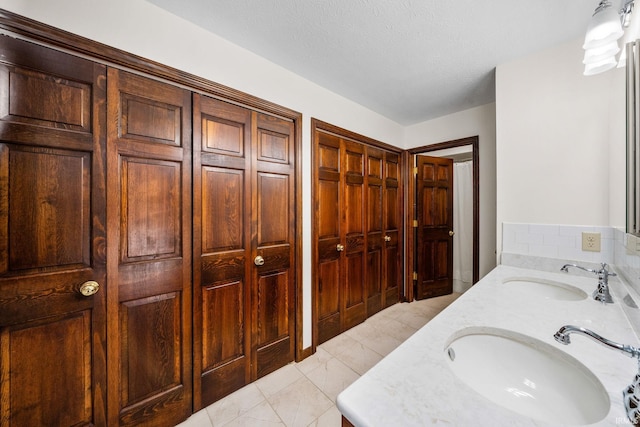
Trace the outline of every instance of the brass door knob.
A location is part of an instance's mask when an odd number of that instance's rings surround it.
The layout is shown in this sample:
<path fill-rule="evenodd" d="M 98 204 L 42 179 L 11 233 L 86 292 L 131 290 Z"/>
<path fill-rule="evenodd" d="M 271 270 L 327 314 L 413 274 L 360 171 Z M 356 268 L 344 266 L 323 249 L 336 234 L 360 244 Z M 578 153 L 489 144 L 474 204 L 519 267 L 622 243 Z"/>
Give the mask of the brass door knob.
<path fill-rule="evenodd" d="M 340 252 L 344 251 L 344 246 L 341 244 L 337 244 L 336 249 L 339 253 Z"/>
<path fill-rule="evenodd" d="M 455 232 L 453 231 L 449 231 L 449 236 L 452 236 L 450 237 L 454 236 Z"/>
<path fill-rule="evenodd" d="M 100 285 L 95 281 L 87 281 L 81 285 L 79 289 L 79 291 L 82 295 L 86 297 L 91 296 L 97 293 L 100 287 Z"/>
<path fill-rule="evenodd" d="M 384 235 L 384 239 L 386 242 L 390 242 L 391 241 L 391 237 L 387 235 L 385 237 Z"/>
<path fill-rule="evenodd" d="M 265 261 L 263 257 L 259 255 L 257 256 L 256 256 L 254 260 L 254 264 L 257 266 L 261 266 L 265 264 Z"/>

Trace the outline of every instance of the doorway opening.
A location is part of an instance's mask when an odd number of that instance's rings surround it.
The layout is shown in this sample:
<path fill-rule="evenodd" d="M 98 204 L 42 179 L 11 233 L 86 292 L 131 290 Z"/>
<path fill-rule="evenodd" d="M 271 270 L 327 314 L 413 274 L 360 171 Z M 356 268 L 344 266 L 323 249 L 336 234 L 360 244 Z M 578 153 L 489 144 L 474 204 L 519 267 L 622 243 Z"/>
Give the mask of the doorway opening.
<path fill-rule="evenodd" d="M 456 243 L 454 243 L 454 257 L 458 258 L 453 264 L 459 267 L 464 251 L 471 252 L 472 267 L 465 267 L 463 263 L 461 272 L 456 274 L 450 273 L 454 286 L 454 292 L 462 292 L 479 280 L 479 163 L 478 136 L 474 136 L 426 146 L 418 147 L 408 150 L 408 164 L 417 165 L 416 160 L 418 155 L 449 158 L 458 163 L 468 161 L 471 169 L 471 182 L 462 183 L 471 187 L 471 205 L 464 208 L 463 216 L 467 217 L 467 228 L 470 222 L 470 242 L 457 242 L 458 246 L 465 245 L 456 249 Z M 407 212 L 408 225 L 406 235 L 407 247 L 406 251 L 407 257 L 407 277 L 417 282 L 418 278 L 416 265 L 422 262 L 420 252 L 416 249 L 419 241 L 417 234 L 419 204 L 417 200 L 417 169 L 413 168 L 408 177 L 407 194 L 409 202 Z M 416 297 L 414 287 L 410 284 L 406 288 L 407 300 L 412 301 Z M 457 220 L 454 225 L 456 234 L 466 234 Z M 470 285 L 463 283 L 471 281 Z"/>

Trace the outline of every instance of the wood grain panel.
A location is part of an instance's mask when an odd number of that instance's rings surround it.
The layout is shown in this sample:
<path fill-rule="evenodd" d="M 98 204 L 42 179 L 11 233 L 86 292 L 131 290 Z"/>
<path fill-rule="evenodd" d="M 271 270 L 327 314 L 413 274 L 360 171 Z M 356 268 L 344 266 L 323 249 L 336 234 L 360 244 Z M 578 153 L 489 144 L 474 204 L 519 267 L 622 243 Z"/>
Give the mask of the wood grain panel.
<path fill-rule="evenodd" d="M 244 203 L 244 194 L 245 182 L 244 171 L 230 169 L 207 167 L 202 167 L 202 174 L 202 253 L 210 253 L 223 250 L 241 249 L 245 240 L 243 219 L 246 211 Z"/>
<path fill-rule="evenodd" d="M 338 258 L 332 261 L 324 262 L 318 266 L 318 293 L 322 295 L 318 305 L 318 317 L 321 322 L 326 318 L 335 314 L 339 313 L 340 305 L 340 268 Z"/>
<path fill-rule="evenodd" d="M 13 414 L 10 425 L 25 426 L 48 425 L 70 426 L 90 423 L 92 418 L 91 337 L 91 312 L 80 312 L 70 316 L 58 317 L 34 324 L 25 328 L 3 329 L 0 334 L 0 375 L 9 388 L 10 398 L 3 402 L 8 413 Z M 58 396 L 60 390 L 68 391 L 61 400 Z M 4 417 L 0 417 L 4 421 L 8 420 Z"/>
<path fill-rule="evenodd" d="M 320 239 L 335 237 L 339 237 L 340 229 L 340 212 L 339 193 L 340 191 L 339 182 L 321 179 L 318 184 L 318 198 L 320 207 L 317 211 L 318 233 Z M 329 202 L 334 200 L 334 203 Z"/>
<path fill-rule="evenodd" d="M 382 185 L 375 185 L 369 184 L 367 199 L 367 230 L 369 233 L 376 232 L 381 233 L 383 224 L 382 219 L 383 214 L 382 207 L 382 194 L 383 192 Z"/>
<path fill-rule="evenodd" d="M 182 114 L 182 108 L 176 105 L 172 105 L 156 100 L 127 93 L 123 93 L 120 98 L 122 103 L 120 120 L 121 128 L 121 137 L 129 139 L 138 139 L 151 142 L 180 146 L 182 126 L 181 122 Z"/>
<path fill-rule="evenodd" d="M 289 280 L 287 272 L 277 272 L 272 274 L 261 275 L 258 284 L 258 305 L 257 303 L 258 321 L 257 327 L 258 335 L 258 345 L 263 346 L 289 335 L 289 321 L 288 310 L 290 302 L 289 299 Z"/>
<path fill-rule="evenodd" d="M 4 87 L 8 94 L 9 101 L 0 112 L 4 120 L 10 120 L 27 124 L 85 132 L 91 132 L 91 84 L 70 80 L 51 75 L 47 73 L 33 71 L 20 68 L 14 68 L 4 72 L 0 72 L 0 87 Z"/>
<path fill-rule="evenodd" d="M 203 288 L 203 362 L 203 369 L 207 371 L 230 362 L 244 355 L 244 336 L 245 332 L 244 317 L 244 284 L 237 281 Z"/>
<path fill-rule="evenodd" d="M 324 139 L 331 140 L 329 135 L 320 134 L 318 137 L 319 145 L 317 149 L 318 153 L 318 167 L 319 171 L 340 172 L 340 149 L 339 144 L 337 147 L 332 145 L 323 145 Z"/>
<path fill-rule="evenodd" d="M 122 179 L 122 220 L 121 229 L 124 237 L 121 241 L 123 246 L 121 258 L 123 263 L 139 261 L 143 259 L 154 259 L 179 256 L 181 252 L 181 214 L 182 204 L 180 198 L 181 168 L 179 163 L 150 159 L 140 159 L 123 157 L 121 161 Z"/>
<path fill-rule="evenodd" d="M 289 176 L 272 174 L 258 173 L 257 181 L 258 191 L 258 217 L 264 219 L 270 219 L 267 221 L 260 221 L 257 236 L 259 246 L 282 244 L 287 244 L 289 241 L 290 217 L 290 210 L 289 189 L 290 187 Z"/>
<path fill-rule="evenodd" d="M 382 285 L 383 281 L 382 272 L 382 249 L 379 245 L 375 250 L 368 250 L 367 255 L 366 284 L 367 306 L 367 317 L 369 317 L 382 309 Z"/>
<path fill-rule="evenodd" d="M 289 151 L 290 144 L 289 135 L 265 130 L 261 130 L 258 135 L 258 160 L 281 163 L 289 163 Z"/>
<path fill-rule="evenodd" d="M 122 406 L 125 408 L 180 384 L 182 363 L 180 351 L 181 343 L 181 309 L 180 294 L 172 293 L 122 303 L 120 318 L 122 335 L 121 358 L 121 392 Z"/>
<path fill-rule="evenodd" d="M 218 153 L 225 155 L 234 155 L 238 157 L 244 157 L 245 123 L 226 119 L 221 117 L 215 117 L 203 114 L 202 117 L 202 151 Z"/>
<path fill-rule="evenodd" d="M 36 269 L 47 267 L 90 264 L 90 165 L 91 165 L 89 153 L 10 146 L 9 151 L 8 173 L 12 176 L 8 188 L 7 203 L 9 208 L 8 214 L 11 219 L 11 227 L 9 231 L 9 271 Z"/>

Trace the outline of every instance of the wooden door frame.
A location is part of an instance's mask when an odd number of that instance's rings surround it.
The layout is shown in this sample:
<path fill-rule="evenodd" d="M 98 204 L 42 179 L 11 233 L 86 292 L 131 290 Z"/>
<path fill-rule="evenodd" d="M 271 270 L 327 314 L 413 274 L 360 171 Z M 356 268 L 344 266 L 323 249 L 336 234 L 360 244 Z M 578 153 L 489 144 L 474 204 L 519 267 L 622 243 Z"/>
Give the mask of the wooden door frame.
<path fill-rule="evenodd" d="M 302 229 L 302 114 L 298 112 L 271 102 L 167 65 L 162 64 L 51 26 L 0 8 L 0 30 L 5 33 L 17 35 L 27 40 L 69 53 L 75 54 L 93 61 L 125 70 L 140 73 L 144 76 L 175 84 L 195 92 L 221 99 L 290 120 L 294 123 L 295 135 L 295 182 L 296 211 L 294 216 L 296 233 L 295 256 L 295 286 L 296 362 L 311 354 L 310 349 L 303 349 L 303 326 Z"/>
<path fill-rule="evenodd" d="M 318 189 L 317 188 L 318 177 L 317 160 L 317 149 L 316 130 L 334 135 L 340 138 L 393 152 L 399 156 L 399 167 L 402 175 L 405 163 L 404 164 L 406 152 L 399 148 L 336 126 L 312 117 L 311 120 L 311 163 L 312 173 L 311 198 L 313 205 L 311 224 L 312 228 L 311 299 L 311 306 L 312 310 L 311 317 L 312 337 L 311 354 L 315 353 L 318 341 L 318 307 L 317 309 L 318 295 L 316 283 L 318 274 L 317 268 L 319 256 L 316 242 L 318 241 L 317 206 Z M 400 205 L 403 209 L 407 206 L 404 197 L 405 193 L 402 187 L 405 185 L 406 180 L 401 176 L 399 183 Z M 404 287 L 401 300 L 406 300 L 406 287 Z M 405 248 L 403 242 L 399 242 L 399 248 Z M 401 223 L 400 230 L 405 230 L 405 225 Z M 403 276 L 401 283 L 406 282 L 406 277 Z M 401 222 L 405 221 L 401 216 Z"/>
<path fill-rule="evenodd" d="M 414 297 L 413 284 L 413 277 L 415 258 L 415 246 L 416 242 L 413 224 L 417 211 L 414 201 L 416 196 L 415 192 L 416 180 L 413 170 L 413 159 L 415 155 L 451 148 L 472 146 L 473 178 L 473 280 L 474 285 L 479 279 L 479 175 L 479 135 L 470 137 L 447 141 L 441 143 L 413 148 L 404 152 L 404 164 L 409 166 L 404 168 L 405 172 L 406 191 L 405 218 L 405 277 L 407 278 L 405 286 L 406 301 L 413 301 Z"/>

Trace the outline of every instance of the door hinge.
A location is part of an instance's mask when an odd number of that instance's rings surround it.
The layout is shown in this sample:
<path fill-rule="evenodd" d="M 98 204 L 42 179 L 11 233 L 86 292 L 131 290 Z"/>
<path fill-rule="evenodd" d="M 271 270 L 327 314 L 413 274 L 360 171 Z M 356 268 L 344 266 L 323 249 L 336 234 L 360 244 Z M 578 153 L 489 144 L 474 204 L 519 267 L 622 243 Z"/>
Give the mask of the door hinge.
<path fill-rule="evenodd" d="M 416 281 L 418 280 L 418 274 L 417 272 L 413 272 L 413 280 Z"/>
<path fill-rule="evenodd" d="M 413 227 L 416 228 L 418 227 L 418 220 L 413 220 Z"/>
<path fill-rule="evenodd" d="M 413 174 L 416 175 L 418 174 L 418 167 L 414 167 L 413 170 Z"/>

